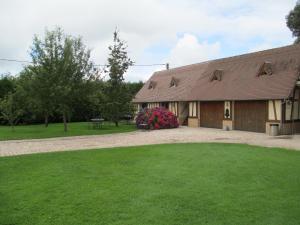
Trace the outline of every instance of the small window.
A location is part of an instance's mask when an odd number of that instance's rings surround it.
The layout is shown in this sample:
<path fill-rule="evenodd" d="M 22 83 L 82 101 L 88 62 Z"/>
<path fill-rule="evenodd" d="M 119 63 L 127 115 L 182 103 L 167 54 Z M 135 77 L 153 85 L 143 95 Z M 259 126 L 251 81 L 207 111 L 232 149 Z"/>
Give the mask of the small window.
<path fill-rule="evenodd" d="M 189 117 L 197 117 L 197 102 L 189 102 Z"/>
<path fill-rule="evenodd" d="M 268 61 L 264 62 L 262 66 L 260 68 L 257 76 L 271 75 L 273 74 L 273 70 L 272 66 L 273 67 L 271 62 L 266 62 Z"/>
<path fill-rule="evenodd" d="M 210 78 L 210 80 L 211 82 L 216 80 L 217 81 L 221 81 L 222 79 L 223 74 L 223 70 L 219 69 L 218 69 L 214 71 Z"/>
<path fill-rule="evenodd" d="M 178 79 L 175 79 L 173 76 L 170 83 L 170 87 L 174 87 L 178 86 Z"/>
<path fill-rule="evenodd" d="M 152 81 L 150 81 L 148 88 L 149 89 L 154 89 L 156 85 L 156 82 Z"/>

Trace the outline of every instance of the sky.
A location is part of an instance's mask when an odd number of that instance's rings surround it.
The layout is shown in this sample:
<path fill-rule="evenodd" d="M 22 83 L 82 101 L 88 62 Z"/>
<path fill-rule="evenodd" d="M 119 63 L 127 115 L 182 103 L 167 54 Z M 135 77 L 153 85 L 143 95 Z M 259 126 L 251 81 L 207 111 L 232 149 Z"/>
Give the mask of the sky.
<path fill-rule="evenodd" d="M 97 64 L 105 64 L 108 56 L 108 47 L 112 42 L 114 29 L 118 28 L 121 38 L 127 42 L 129 55 L 136 65 L 169 63 L 171 68 L 240 54 L 288 45 L 293 43 L 294 39 L 290 31 L 286 26 L 285 17 L 296 4 L 296 0 L 177 0 L 59 0 L 1 0 L 0 15 L 0 58 L 24 60 L 30 60 L 30 48 L 34 34 L 43 37 L 46 28 L 51 30 L 58 26 L 62 28 L 68 34 L 82 37 L 84 42 L 92 51 L 92 60 Z M 129 69 L 125 76 L 125 81 L 145 81 L 156 71 L 165 69 L 165 66 L 139 67 L 135 66 Z M 0 74 L 7 73 L 17 75 L 26 64 L 0 61 Z"/>

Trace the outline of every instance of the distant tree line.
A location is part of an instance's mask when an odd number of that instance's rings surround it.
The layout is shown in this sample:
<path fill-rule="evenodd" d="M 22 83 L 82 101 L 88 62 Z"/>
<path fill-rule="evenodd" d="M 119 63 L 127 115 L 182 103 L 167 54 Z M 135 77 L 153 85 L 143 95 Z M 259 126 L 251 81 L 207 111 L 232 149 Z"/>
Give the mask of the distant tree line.
<path fill-rule="evenodd" d="M 119 34 L 117 30 L 114 32 L 113 43 L 109 48 L 110 51 L 105 69 L 101 71 L 90 59 L 90 51 L 84 44 L 81 38 L 66 35 L 60 27 L 52 31 L 46 30 L 44 40 L 35 35 L 31 48 L 30 53 L 33 63 L 27 66 L 16 76 L 12 76 L 8 74 L 0 76 L 0 123 L 13 126 L 17 124 L 23 124 L 44 123 L 46 128 L 49 122 L 63 122 L 65 132 L 68 128 L 66 124 L 70 121 L 87 121 L 92 118 L 97 117 L 101 117 L 114 122 L 118 127 L 118 123 L 124 115 L 133 114 L 134 110 L 131 101 L 133 97 L 142 86 L 143 82 L 124 82 L 124 75 L 133 62 L 127 54 L 127 44 L 119 38 Z M 103 79 L 104 75 L 108 75 L 108 79 Z"/>

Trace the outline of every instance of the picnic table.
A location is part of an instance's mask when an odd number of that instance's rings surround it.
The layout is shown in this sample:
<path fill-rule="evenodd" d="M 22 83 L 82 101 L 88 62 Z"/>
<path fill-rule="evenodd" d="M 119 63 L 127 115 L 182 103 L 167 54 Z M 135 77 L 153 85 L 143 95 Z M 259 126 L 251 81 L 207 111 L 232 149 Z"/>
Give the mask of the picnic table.
<path fill-rule="evenodd" d="M 91 118 L 92 129 L 98 129 L 102 128 L 103 123 L 104 119 L 102 118 L 93 118 L 92 120 Z"/>

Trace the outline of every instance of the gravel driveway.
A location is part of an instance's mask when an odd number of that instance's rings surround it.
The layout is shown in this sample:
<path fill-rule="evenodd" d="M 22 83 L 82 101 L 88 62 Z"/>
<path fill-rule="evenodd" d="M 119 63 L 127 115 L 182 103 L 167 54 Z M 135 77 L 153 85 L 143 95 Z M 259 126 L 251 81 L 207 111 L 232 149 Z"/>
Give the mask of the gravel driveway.
<path fill-rule="evenodd" d="M 298 150 L 300 150 L 300 135 L 296 135 L 292 137 L 288 136 L 271 137 L 265 134 L 239 131 L 225 131 L 217 129 L 180 127 L 181 128 L 176 129 L 149 131 L 137 131 L 126 133 L 103 135 L 58 138 L 22 140 L 0 141 L 0 156 L 7 156 L 56 151 L 78 150 L 98 148 L 145 145 L 153 144 L 168 143 L 209 142 L 240 143 L 270 147 L 280 147 Z"/>

